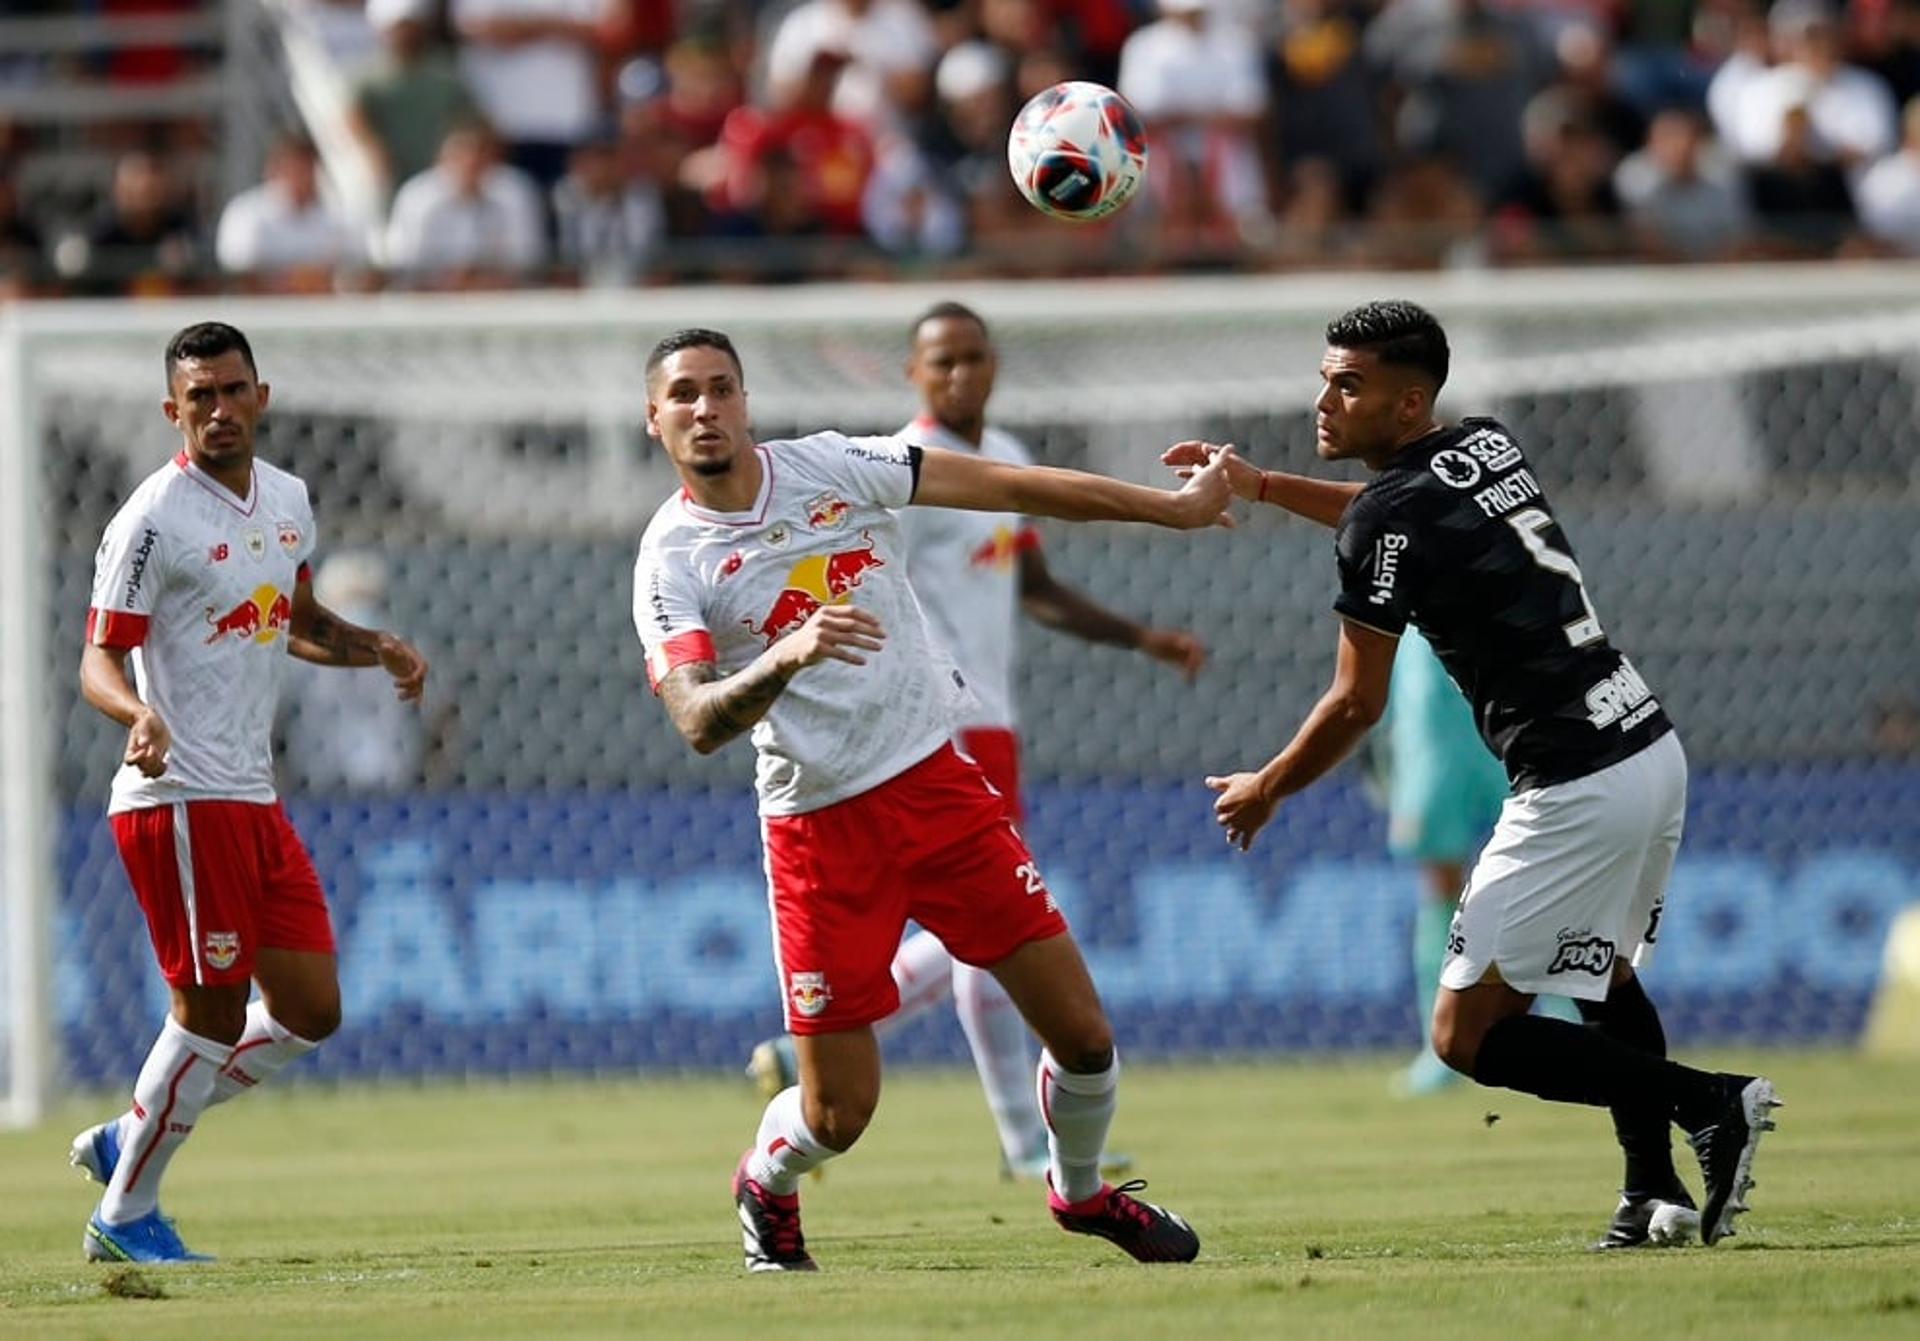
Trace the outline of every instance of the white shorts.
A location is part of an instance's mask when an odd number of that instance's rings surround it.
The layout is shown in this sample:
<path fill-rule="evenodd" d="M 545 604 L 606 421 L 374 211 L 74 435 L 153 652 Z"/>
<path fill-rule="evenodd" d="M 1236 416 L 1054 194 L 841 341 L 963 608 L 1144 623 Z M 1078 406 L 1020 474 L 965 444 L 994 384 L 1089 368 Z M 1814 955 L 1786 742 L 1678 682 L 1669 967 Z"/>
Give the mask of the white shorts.
<path fill-rule="evenodd" d="M 1521 792 L 1505 801 L 1495 831 L 1475 864 L 1451 928 L 1441 984 L 1456 991 L 1478 984 L 1492 967 L 1515 991 L 1604 1000 L 1617 957 L 1641 967 L 1650 959 L 1684 820 L 1688 765 L 1676 732 L 1670 732 L 1636 754 L 1586 778 Z"/>

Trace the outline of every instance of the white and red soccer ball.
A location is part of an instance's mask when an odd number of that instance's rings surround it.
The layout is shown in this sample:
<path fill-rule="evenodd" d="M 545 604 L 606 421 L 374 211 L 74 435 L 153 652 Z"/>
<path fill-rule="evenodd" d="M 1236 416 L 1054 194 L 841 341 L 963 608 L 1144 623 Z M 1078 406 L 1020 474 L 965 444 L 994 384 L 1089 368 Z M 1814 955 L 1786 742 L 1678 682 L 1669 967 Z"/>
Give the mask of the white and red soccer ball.
<path fill-rule="evenodd" d="M 1071 81 L 1057 84 L 1032 97 L 1015 119 L 1008 140 L 1008 157 L 1011 174 L 1023 196 L 1040 211 L 1063 220 L 1083 222 L 1104 218 L 1124 206 L 1138 190 L 1147 169 L 1147 148 L 1143 125 L 1132 107 L 1115 91 L 1093 82 Z"/>

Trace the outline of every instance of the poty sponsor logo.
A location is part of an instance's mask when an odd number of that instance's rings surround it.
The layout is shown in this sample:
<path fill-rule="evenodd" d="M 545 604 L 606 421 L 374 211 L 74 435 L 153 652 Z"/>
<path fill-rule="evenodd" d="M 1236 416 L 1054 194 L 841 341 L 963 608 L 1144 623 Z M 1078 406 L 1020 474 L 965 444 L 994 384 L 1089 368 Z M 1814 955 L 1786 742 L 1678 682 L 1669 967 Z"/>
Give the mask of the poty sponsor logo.
<path fill-rule="evenodd" d="M 826 1010 L 832 999 L 832 993 L 823 972 L 793 972 L 790 976 L 789 996 L 794 1012 L 806 1018 L 816 1018 Z"/>
<path fill-rule="evenodd" d="M 809 555 L 794 564 L 787 575 L 782 589 L 761 621 L 749 619 L 741 621 L 769 645 L 797 629 L 824 605 L 849 603 L 852 591 L 861 584 L 867 571 L 885 566 L 885 560 L 877 555 L 871 532 L 863 532 L 864 546 L 835 553 Z"/>
<path fill-rule="evenodd" d="M 248 598 L 223 615 L 216 615 L 214 607 L 207 607 L 205 618 L 212 629 L 205 640 L 209 645 L 221 641 L 230 635 L 260 643 L 269 643 L 291 627 L 291 607 L 289 598 L 272 584 L 263 584 Z"/>
<path fill-rule="evenodd" d="M 1615 947 L 1609 939 L 1588 934 L 1562 932 L 1554 957 L 1547 969 L 1549 975 L 1568 972 L 1585 972 L 1597 978 L 1610 972 L 1615 956 Z"/>
<path fill-rule="evenodd" d="M 264 531 L 256 527 L 247 530 L 243 535 L 243 542 L 250 556 L 257 561 L 264 558 L 266 551 L 266 540 Z"/>
<path fill-rule="evenodd" d="M 158 531 L 150 527 L 144 530 L 141 542 L 132 555 L 129 573 L 124 591 L 122 605 L 131 606 L 141 587 L 146 569 L 158 540 Z"/>
<path fill-rule="evenodd" d="M 1373 564 L 1372 585 L 1374 589 L 1369 598 L 1370 604 L 1385 605 L 1392 599 L 1397 573 L 1398 556 L 1408 547 L 1408 537 L 1401 533 L 1387 532 L 1376 543 Z"/>

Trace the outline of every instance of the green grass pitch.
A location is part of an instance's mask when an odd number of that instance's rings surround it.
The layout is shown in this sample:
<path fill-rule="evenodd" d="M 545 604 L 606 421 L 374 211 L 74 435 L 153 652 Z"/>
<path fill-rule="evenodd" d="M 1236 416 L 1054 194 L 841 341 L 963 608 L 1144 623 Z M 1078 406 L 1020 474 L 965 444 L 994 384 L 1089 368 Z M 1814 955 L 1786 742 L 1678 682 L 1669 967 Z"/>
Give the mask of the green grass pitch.
<path fill-rule="evenodd" d="M 1057 1232 L 1035 1187 L 998 1182 L 989 1124 L 969 1073 L 897 1071 L 863 1146 L 802 1189 L 818 1277 L 746 1276 L 726 1181 L 759 1111 L 744 1083 L 699 1079 L 288 1089 L 251 1095 L 210 1114 L 171 1172 L 166 1203 L 190 1244 L 223 1258 L 213 1267 L 126 1272 L 81 1261 L 80 1234 L 95 1193 L 64 1164 L 69 1134 L 108 1110 L 73 1106 L 37 1130 L 0 1134 L 0 1337 L 220 1341 L 224 1338 L 1095 1336 L 1220 1341 L 1242 1337 L 1920 1337 L 1920 1062 L 1871 1061 L 1837 1052 L 1721 1055 L 1721 1064 L 1766 1067 L 1788 1102 L 1759 1156 L 1754 1212 L 1723 1246 L 1596 1256 L 1583 1250 L 1610 1214 L 1619 1171 L 1607 1116 L 1464 1085 L 1428 1101 L 1389 1099 L 1386 1061 L 1129 1067 L 1113 1143 L 1136 1154 L 1154 1197 L 1186 1213 L 1204 1238 L 1195 1266 L 1137 1267 L 1103 1243 Z"/>

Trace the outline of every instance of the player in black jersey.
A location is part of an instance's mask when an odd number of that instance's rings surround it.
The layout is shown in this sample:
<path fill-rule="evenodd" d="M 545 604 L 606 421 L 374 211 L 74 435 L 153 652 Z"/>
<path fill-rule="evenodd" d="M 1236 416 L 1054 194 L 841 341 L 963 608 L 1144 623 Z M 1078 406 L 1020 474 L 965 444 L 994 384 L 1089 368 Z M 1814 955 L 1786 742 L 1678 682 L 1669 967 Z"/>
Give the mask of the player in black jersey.
<path fill-rule="evenodd" d="M 1751 1160 L 1777 1100 L 1766 1078 L 1707 1073 L 1668 1061 L 1660 1019 L 1631 966 L 1647 962 L 1683 821 L 1687 767 L 1676 733 L 1643 677 L 1606 638 L 1570 546 L 1518 444 L 1491 418 L 1440 424 L 1433 403 L 1448 374 L 1449 347 L 1438 321 L 1411 302 L 1370 302 L 1330 323 L 1315 410 L 1319 456 L 1361 462 L 1375 474 L 1365 486 L 1265 471 L 1238 460 L 1228 470 L 1234 492 L 1337 528 L 1340 630 L 1334 680 L 1284 749 L 1261 770 L 1207 778 L 1226 838 L 1245 851 L 1282 801 L 1322 776 L 1350 751 L 1384 712 L 1398 637 L 1410 622 L 1420 629 L 1471 703 L 1483 738 L 1504 763 L 1514 790 L 1472 874 L 1453 924 L 1433 1021 L 1434 1048 L 1449 1065 L 1482 1084 L 1611 1109 L 1627 1167 L 1621 1203 L 1601 1247 L 1680 1242 L 1696 1227 L 1708 1245 L 1730 1234 L 1751 1185 Z M 1706 1187 L 1698 1213 L 1671 1160 L 1670 1123 L 1684 1129 L 1699 1158 Z M 1574 997 L 1588 1028 L 1527 1013 L 1537 992 Z M 1205 463 L 1209 449 L 1185 444 L 1164 458 L 1185 473 Z"/>

